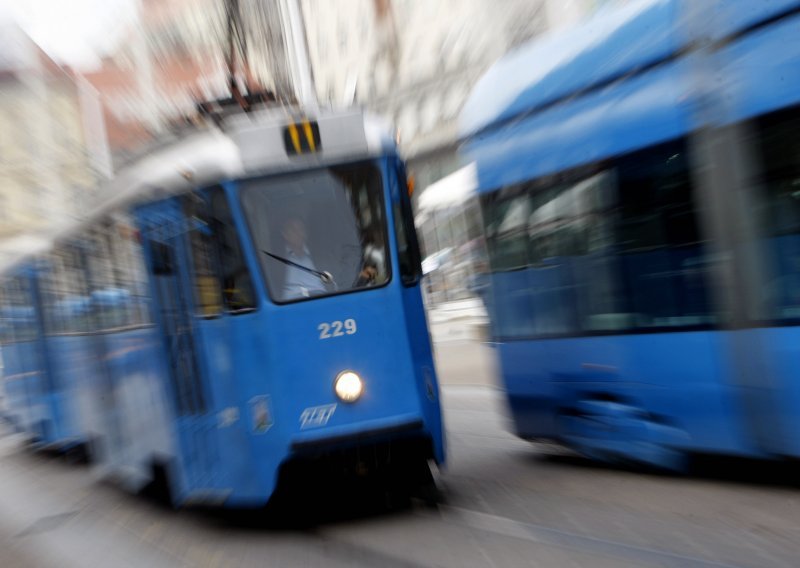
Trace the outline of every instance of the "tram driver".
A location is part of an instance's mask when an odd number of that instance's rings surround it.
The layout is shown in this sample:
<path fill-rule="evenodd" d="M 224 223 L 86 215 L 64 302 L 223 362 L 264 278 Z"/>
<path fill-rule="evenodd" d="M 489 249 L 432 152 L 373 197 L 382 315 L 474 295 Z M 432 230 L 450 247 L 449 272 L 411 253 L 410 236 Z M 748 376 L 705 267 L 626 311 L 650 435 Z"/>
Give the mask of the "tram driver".
<path fill-rule="evenodd" d="M 317 271 L 307 245 L 307 236 L 305 224 L 299 217 L 293 216 L 286 220 L 281 233 L 286 245 L 285 255 L 288 262 L 285 274 L 282 298 L 286 300 L 302 297 L 307 297 L 326 292 L 326 288 Z"/>
<path fill-rule="evenodd" d="M 306 226 L 302 219 L 296 216 L 291 216 L 284 222 L 281 234 L 285 243 L 285 257 L 281 258 L 274 255 L 270 255 L 287 265 L 283 285 L 281 299 L 285 301 L 302 297 L 309 297 L 330 291 L 330 285 L 335 286 L 329 273 L 321 271 L 316 265 L 308 246 Z M 379 231 L 372 229 L 364 246 L 362 268 L 352 286 L 357 287 L 369 286 L 381 282 L 385 277 L 386 270 L 383 249 L 384 245 Z"/>

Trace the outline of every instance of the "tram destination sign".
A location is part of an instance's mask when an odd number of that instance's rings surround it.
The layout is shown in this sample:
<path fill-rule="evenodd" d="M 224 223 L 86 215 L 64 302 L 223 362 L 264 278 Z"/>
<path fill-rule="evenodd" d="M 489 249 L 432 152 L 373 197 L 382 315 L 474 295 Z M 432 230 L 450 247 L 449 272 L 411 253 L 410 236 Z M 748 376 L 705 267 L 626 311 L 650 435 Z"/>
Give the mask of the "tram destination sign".
<path fill-rule="evenodd" d="M 321 141 L 318 123 L 314 121 L 305 120 L 287 125 L 283 130 L 283 138 L 286 151 L 289 156 L 317 153 L 321 150 Z"/>

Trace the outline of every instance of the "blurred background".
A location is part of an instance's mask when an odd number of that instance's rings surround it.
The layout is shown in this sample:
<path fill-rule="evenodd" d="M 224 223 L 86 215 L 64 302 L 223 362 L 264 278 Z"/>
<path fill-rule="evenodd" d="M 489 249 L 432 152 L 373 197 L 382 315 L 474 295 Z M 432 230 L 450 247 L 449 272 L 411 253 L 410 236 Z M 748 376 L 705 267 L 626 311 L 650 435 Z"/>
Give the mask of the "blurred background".
<path fill-rule="evenodd" d="M 360 105 L 391 119 L 397 129 L 402 149 L 416 180 L 415 202 L 419 202 L 429 186 L 458 169 L 456 121 L 474 82 L 504 53 L 545 32 L 567 26 L 596 12 L 607 0 L 507 0 L 500 8 L 490 0 L 423 2 L 412 0 L 274 0 L 241 0 L 227 3 L 220 0 L 78 0 L 68 3 L 53 0 L 3 1 L 0 17 L 0 258 L 36 243 L 36 239 L 88 211 L 101 198 L 102 182 L 158 141 L 168 140 L 195 110 L 196 102 L 228 95 L 226 58 L 228 31 L 227 10 L 235 7 L 241 16 L 241 48 L 251 72 L 240 80 L 259 83 L 285 101 L 294 100 L 301 89 L 298 53 L 291 33 L 304 35 L 313 81 L 313 97 L 326 107 Z M 437 254 L 426 266 L 436 266 L 427 288 L 432 303 L 467 299 L 479 223 L 469 214 L 447 215 L 450 198 L 437 198 L 427 217 L 423 239 L 427 255 Z"/>
<path fill-rule="evenodd" d="M 749 59 L 747 41 L 772 25 L 788 35 L 800 22 L 800 4 L 787 0 L 724 2 L 629 0 L 0 0 L 0 266 L 45 247 L 51 238 L 110 198 L 105 184 L 128 165 L 180 137 L 197 123 L 201 103 L 259 89 L 276 102 L 342 109 L 357 106 L 389 119 L 413 183 L 413 211 L 422 251 L 423 291 L 434 348 L 450 452 L 448 470 L 436 479 L 446 497 L 433 509 L 416 505 L 396 515 L 325 512 L 321 530 L 265 531 L 264 519 L 176 514 L 94 482 L 80 471 L 20 450 L 12 435 L 0 436 L 0 566 L 165 565 L 276 565 L 487 566 L 795 566 L 800 542 L 797 455 L 797 327 L 800 322 L 800 222 L 796 95 L 781 92 L 786 107 L 762 120 L 755 110 L 731 128 L 739 107 L 721 108 L 745 91 L 759 104 L 770 97 L 748 83 L 767 52 L 781 70 L 793 64 L 768 51 Z M 572 63 L 570 49 L 603 58 L 603 30 L 647 25 L 677 5 L 689 15 L 614 44 L 606 67 Z M 644 117 L 682 141 L 678 148 L 657 146 L 658 155 L 632 154 Z M 537 80 L 561 69 L 563 92 L 537 107 Z M 695 470 L 671 451 L 689 440 L 714 456 Z M 560 104 L 575 127 L 551 151 L 547 138 L 561 123 Z M 607 28 L 574 28 L 618 8 L 628 11 Z M 629 130 L 602 122 L 603 114 L 613 107 L 632 120 Z M 525 143 L 539 148 L 542 175 L 511 169 L 520 162 L 538 171 Z M 653 63 L 645 56 L 675 40 L 685 42 Z M 691 473 L 689 478 L 643 470 L 643 463 Z M 581 97 L 598 94 L 599 102 L 586 120 Z M 662 69 L 692 80 L 666 93 L 671 78 Z M 650 94 L 646 105 L 628 94 L 629 83 Z M 757 5 L 764 20 L 749 27 L 747 7 Z M 590 156 L 608 139 L 619 143 L 612 153 Z M 469 117 L 485 111 L 487 123 L 470 130 Z M 508 118 L 518 98 L 531 106 Z M 634 61 L 624 74 L 614 75 L 617 62 Z M 743 25 L 723 41 L 712 34 Z M 785 462 L 754 465 L 753 455 Z M 750 200 L 727 199 L 735 186 Z M 713 22 L 703 18 L 721 6 L 723 16 Z M 731 75 L 718 81 L 713 63 Z M 514 411 L 537 419 L 514 421 Z"/>

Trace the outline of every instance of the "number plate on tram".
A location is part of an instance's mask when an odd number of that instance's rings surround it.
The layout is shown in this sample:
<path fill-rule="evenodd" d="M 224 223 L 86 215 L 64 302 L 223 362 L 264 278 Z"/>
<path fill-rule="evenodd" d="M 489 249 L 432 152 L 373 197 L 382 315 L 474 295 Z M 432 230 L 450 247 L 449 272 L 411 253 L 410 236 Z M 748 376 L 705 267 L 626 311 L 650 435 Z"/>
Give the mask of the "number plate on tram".
<path fill-rule="evenodd" d="M 328 339 L 336 337 L 341 337 L 345 335 L 352 335 L 357 333 L 357 325 L 355 319 L 347 319 L 343 321 L 338 320 L 328 323 L 324 322 L 319 324 L 317 328 L 319 332 L 319 339 Z"/>

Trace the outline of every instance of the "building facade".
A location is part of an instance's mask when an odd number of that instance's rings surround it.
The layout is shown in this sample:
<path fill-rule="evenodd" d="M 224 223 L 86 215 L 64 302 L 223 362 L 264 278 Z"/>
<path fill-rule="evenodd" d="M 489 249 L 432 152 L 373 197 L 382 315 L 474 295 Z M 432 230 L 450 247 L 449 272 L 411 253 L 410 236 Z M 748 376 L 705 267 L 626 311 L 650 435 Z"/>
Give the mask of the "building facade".
<path fill-rule="evenodd" d="M 108 152 L 97 93 L 79 76 L 55 63 L 18 26 L 7 24 L 0 32 L 0 153 L 0 254 L 19 252 L 21 242 L 33 235 L 56 231 L 62 222 L 78 217 L 93 201 L 98 181 L 109 173 Z"/>
<path fill-rule="evenodd" d="M 361 104 L 391 118 L 398 130 L 401 145 L 415 172 L 420 190 L 458 168 L 455 152 L 457 117 L 472 87 L 493 62 L 513 48 L 544 32 L 570 24 L 597 8 L 601 0 L 506 0 L 500 3 L 489 0 L 439 0 L 433 3 L 414 0 L 302 0 L 310 57 L 320 103 L 335 106 Z"/>
<path fill-rule="evenodd" d="M 302 0 L 310 58 L 320 103 L 333 106 L 362 105 L 391 119 L 396 127 L 401 146 L 416 181 L 415 207 L 428 188 L 463 167 L 457 155 L 457 121 L 462 107 L 475 83 L 496 60 L 511 50 L 537 36 L 570 25 L 591 13 L 607 2 L 600 0 L 441 0 L 432 3 L 419 0 Z M 436 303 L 467 298 L 482 266 L 480 249 L 481 227 L 475 211 L 452 204 L 447 207 L 428 210 L 418 218 L 426 220 L 420 228 L 424 251 L 430 260 L 430 297 Z M 437 187 L 437 192 L 447 190 L 453 184 L 449 181 Z"/>

